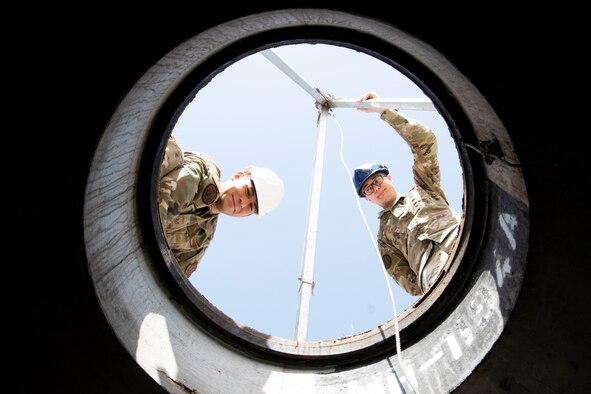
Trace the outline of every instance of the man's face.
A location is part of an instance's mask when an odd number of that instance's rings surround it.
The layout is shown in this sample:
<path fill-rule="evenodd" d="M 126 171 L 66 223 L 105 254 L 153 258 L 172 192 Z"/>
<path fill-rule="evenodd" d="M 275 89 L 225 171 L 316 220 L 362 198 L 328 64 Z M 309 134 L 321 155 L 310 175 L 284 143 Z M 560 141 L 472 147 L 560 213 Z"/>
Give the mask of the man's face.
<path fill-rule="evenodd" d="M 396 192 L 391 181 L 391 176 L 378 173 L 371 176 L 364 184 L 362 190 L 366 199 L 383 207 L 385 207 L 392 203 L 396 197 Z"/>
<path fill-rule="evenodd" d="M 258 212 L 257 199 L 254 186 L 251 181 L 250 177 L 241 172 L 237 172 L 233 177 L 228 188 L 221 194 L 219 199 L 216 204 L 221 213 L 236 217 L 244 217 L 252 214 Z"/>

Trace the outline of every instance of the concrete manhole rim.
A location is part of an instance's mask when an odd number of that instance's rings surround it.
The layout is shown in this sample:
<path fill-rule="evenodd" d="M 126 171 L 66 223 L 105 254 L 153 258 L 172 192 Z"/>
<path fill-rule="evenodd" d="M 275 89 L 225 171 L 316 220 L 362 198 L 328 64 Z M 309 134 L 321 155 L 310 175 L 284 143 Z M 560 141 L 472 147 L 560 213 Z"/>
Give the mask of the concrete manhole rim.
<path fill-rule="evenodd" d="M 145 148 L 149 143 L 154 120 L 182 79 L 215 53 L 238 41 L 260 33 L 291 27 L 320 26 L 355 30 L 380 39 L 412 55 L 442 79 L 464 111 L 479 141 L 498 140 L 505 155 L 510 157 L 514 154 L 508 133 L 486 101 L 470 83 L 434 49 L 399 30 L 378 21 L 334 11 L 297 9 L 278 11 L 255 15 L 227 23 L 201 33 L 174 49 L 146 73 L 125 98 L 113 116 L 97 148 L 87 185 L 85 204 L 85 235 L 90 270 L 101 305 L 118 338 L 144 369 L 171 392 L 176 386 L 161 378 L 162 371 L 189 387 L 200 387 L 199 391 L 213 391 L 227 376 L 210 379 L 202 371 L 227 369 L 229 360 L 243 365 L 245 370 L 262 369 L 274 374 L 287 372 L 273 363 L 263 359 L 244 358 L 245 353 L 230 346 L 223 346 L 186 314 L 187 309 L 172 296 L 169 285 L 155 268 L 154 254 L 146 250 L 146 239 L 136 202 L 142 172 L 141 168 Z M 451 349 L 451 356 L 438 359 L 434 364 L 450 362 L 459 354 L 470 354 L 462 371 L 438 379 L 448 388 L 456 387 L 485 355 L 501 333 L 518 294 L 524 268 L 528 234 L 527 197 L 520 170 L 504 168 L 498 161 L 486 168 L 486 176 L 492 187 L 488 193 L 490 216 L 488 233 L 498 237 L 485 240 L 464 298 L 441 324 L 404 349 L 402 357 L 413 365 L 423 365 L 427 362 L 421 348 L 444 344 Z M 282 354 L 293 355 L 304 361 L 337 353 L 346 354 L 349 350 L 333 350 L 335 344 L 325 343 L 327 351 L 315 354 L 313 350 L 325 344 L 313 343 L 308 347 L 278 338 L 266 337 L 252 347 L 267 346 L 276 361 L 281 362 Z M 338 373 L 346 380 L 359 378 L 355 372 L 359 367 L 387 377 L 398 368 L 389 361 L 396 349 Z M 504 244 L 514 264 L 511 278 L 500 280 L 492 274 L 500 256 L 491 253 L 503 249 Z M 469 311 L 480 314 L 484 310 L 490 327 L 475 347 L 466 332 L 476 333 L 482 324 L 482 318 L 472 321 Z M 325 364 L 301 366 L 296 362 L 288 365 L 291 370 L 304 369 L 308 374 L 333 368 Z M 262 374 L 240 375 L 247 385 L 263 384 Z M 512 240 L 498 239 L 504 234 L 496 229 L 511 227 Z M 290 374 L 288 378 L 304 389 L 308 383 Z M 450 345 L 453 332 L 458 334 L 454 346 Z M 336 344 L 352 349 L 351 343 Z M 385 378 L 381 384 L 391 384 L 390 378 Z M 420 386 L 422 377 L 414 375 Z M 485 306 L 477 312 L 475 305 Z M 247 342 L 245 348 L 252 350 Z"/>

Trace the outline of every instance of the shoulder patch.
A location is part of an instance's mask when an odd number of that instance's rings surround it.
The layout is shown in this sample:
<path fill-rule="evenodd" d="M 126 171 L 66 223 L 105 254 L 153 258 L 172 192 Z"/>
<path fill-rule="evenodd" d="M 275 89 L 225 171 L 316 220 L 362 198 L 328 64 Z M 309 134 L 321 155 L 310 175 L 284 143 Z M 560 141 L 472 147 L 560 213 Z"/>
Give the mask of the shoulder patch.
<path fill-rule="evenodd" d="M 218 195 L 218 189 L 216 185 L 214 184 L 209 184 L 205 189 L 202 195 L 202 199 L 205 204 L 207 205 L 211 205 L 216 199 Z"/>

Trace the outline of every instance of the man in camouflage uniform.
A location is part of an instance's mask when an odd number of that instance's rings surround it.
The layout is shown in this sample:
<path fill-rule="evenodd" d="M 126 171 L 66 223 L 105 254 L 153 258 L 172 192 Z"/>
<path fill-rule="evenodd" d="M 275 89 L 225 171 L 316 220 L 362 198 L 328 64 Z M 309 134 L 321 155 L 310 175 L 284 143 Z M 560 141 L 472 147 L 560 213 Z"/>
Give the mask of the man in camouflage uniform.
<path fill-rule="evenodd" d="M 378 215 L 380 222 L 378 237 L 379 248 L 385 268 L 401 287 L 414 296 L 423 295 L 435 282 L 443 271 L 458 236 L 461 219 L 460 215 L 454 213 L 440 184 L 440 173 L 436 135 L 422 123 L 407 117 L 395 110 L 374 108 L 358 108 L 365 112 L 376 112 L 408 143 L 413 155 L 413 168 L 414 184 L 407 193 L 401 194 L 396 191 L 387 167 L 379 164 L 367 163 L 360 166 L 354 171 L 353 180 L 359 196 L 384 208 Z M 358 101 L 379 98 L 375 92 L 369 92 L 359 98 Z"/>
<path fill-rule="evenodd" d="M 184 273 L 188 277 L 195 271 L 214 235 L 216 229 L 218 216 L 221 213 L 236 217 L 244 217 L 255 213 L 261 216 L 276 208 L 283 196 L 283 183 L 274 172 L 269 169 L 251 166 L 234 173 L 230 180 L 222 183 L 220 168 L 210 156 L 202 153 L 184 152 L 177 143 L 174 137 L 170 136 L 160 168 L 159 201 L 158 199 L 160 219 L 166 240 Z"/>

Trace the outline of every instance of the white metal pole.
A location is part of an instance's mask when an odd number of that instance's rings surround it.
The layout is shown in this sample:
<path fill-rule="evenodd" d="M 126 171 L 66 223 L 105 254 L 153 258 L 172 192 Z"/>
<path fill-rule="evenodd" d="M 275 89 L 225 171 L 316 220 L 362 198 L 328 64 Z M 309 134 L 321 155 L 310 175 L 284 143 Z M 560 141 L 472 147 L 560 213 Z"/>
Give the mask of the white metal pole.
<path fill-rule="evenodd" d="M 311 299 L 314 283 L 313 275 L 317 233 L 317 226 L 324 156 L 324 152 L 326 129 L 326 118 L 328 115 L 328 109 L 325 105 L 326 99 L 322 94 L 303 78 L 279 56 L 273 50 L 269 49 L 260 52 L 265 57 L 288 76 L 316 100 L 316 104 L 320 111 L 318 123 L 318 137 L 311 195 L 311 199 L 308 222 L 307 234 L 305 242 L 305 252 L 300 281 L 300 294 L 298 310 L 298 314 L 295 337 L 299 341 L 304 341 L 307 337 L 308 321 Z"/>
<path fill-rule="evenodd" d="M 264 56 L 271 62 L 288 76 L 301 87 L 313 97 L 318 103 L 323 104 L 326 102 L 326 98 L 321 94 L 307 81 L 303 78 L 290 66 L 278 55 L 270 49 L 259 52 Z"/>
<path fill-rule="evenodd" d="M 321 184 L 324 156 L 324 152 L 326 132 L 326 119 L 328 115 L 328 108 L 325 106 L 320 106 L 320 116 L 318 124 L 318 139 L 314 169 L 308 225 L 305 250 L 304 263 L 302 269 L 300 291 L 300 299 L 298 309 L 298 316 L 296 332 L 296 340 L 301 341 L 306 340 L 307 334 L 310 304 L 314 283 L 313 279 L 315 254 L 317 234 L 317 226 L 320 200 Z"/>

